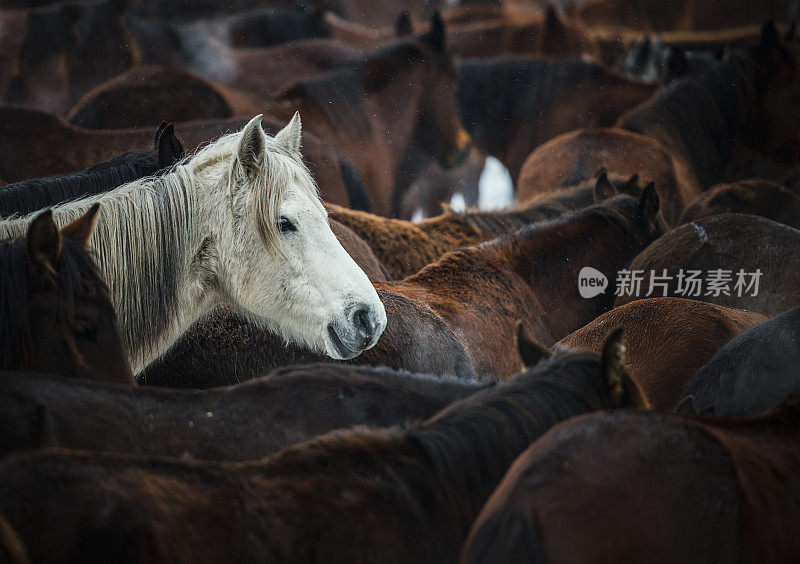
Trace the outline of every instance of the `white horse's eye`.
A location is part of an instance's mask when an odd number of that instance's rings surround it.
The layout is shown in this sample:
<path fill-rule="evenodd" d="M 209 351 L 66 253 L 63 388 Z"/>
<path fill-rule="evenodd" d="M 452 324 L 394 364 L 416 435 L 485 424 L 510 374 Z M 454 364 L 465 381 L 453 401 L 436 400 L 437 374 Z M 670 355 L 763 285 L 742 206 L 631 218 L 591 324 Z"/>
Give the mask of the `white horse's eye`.
<path fill-rule="evenodd" d="M 283 233 L 292 232 L 297 230 L 295 225 L 289 220 L 285 217 L 281 217 L 280 222 L 280 231 Z"/>

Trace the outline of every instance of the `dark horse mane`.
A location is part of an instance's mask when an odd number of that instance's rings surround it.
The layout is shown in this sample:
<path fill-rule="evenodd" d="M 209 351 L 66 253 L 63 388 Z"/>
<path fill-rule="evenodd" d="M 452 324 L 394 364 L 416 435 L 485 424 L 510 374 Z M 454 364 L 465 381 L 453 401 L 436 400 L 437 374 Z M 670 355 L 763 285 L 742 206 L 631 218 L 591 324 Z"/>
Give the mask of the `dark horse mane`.
<path fill-rule="evenodd" d="M 23 216 L 43 208 L 67 201 L 107 191 L 137 179 L 155 174 L 160 168 L 157 153 L 153 151 L 132 151 L 114 156 L 83 171 L 65 175 L 32 179 L 10 184 L 0 189 L 0 218 L 15 215 Z"/>
<path fill-rule="evenodd" d="M 29 296 L 32 289 L 30 280 L 26 238 L 12 240 L 0 241 L 0 312 L 0 370 L 16 370 L 25 363 L 32 351 L 32 337 L 28 307 Z M 71 325 L 70 321 L 74 315 L 74 297 L 86 291 L 97 291 L 88 287 L 105 289 L 105 285 L 101 278 L 91 254 L 77 243 L 67 237 L 62 237 L 61 250 L 54 274 L 59 290 L 59 321 L 62 326 Z M 88 278 L 90 285 L 83 285 Z"/>
<path fill-rule="evenodd" d="M 689 161 L 702 186 L 711 186 L 721 178 L 732 157 L 736 141 L 742 139 L 754 116 L 753 109 L 757 108 L 757 96 L 755 48 L 734 50 L 727 59 L 716 66 L 697 75 L 691 75 L 669 84 L 651 100 L 632 110 L 621 118 L 619 125 L 626 130 L 651 136 L 673 150 L 677 149 Z"/>
<path fill-rule="evenodd" d="M 526 446 L 554 425 L 574 415 L 607 407 L 608 401 L 600 371 L 599 355 L 592 353 L 581 353 L 565 356 L 557 356 L 540 362 L 537 366 L 506 384 L 500 384 L 453 404 L 431 419 L 408 430 L 408 437 L 423 453 L 433 468 L 441 484 L 447 484 L 448 505 L 456 509 L 461 518 L 477 514 L 490 491 L 485 491 L 485 484 L 496 484 L 519 452 L 520 445 Z M 461 483 L 452 483 L 457 478 Z"/>
<path fill-rule="evenodd" d="M 511 109 L 528 107 L 541 108 L 544 112 L 559 101 L 560 93 L 568 86 L 602 77 L 617 78 L 623 82 L 630 83 L 634 81 L 600 64 L 577 59 L 534 59 L 516 56 L 505 56 L 494 59 L 463 59 L 458 64 L 458 87 L 457 92 L 459 109 L 462 120 L 476 127 L 484 126 L 500 131 L 496 134 L 491 131 L 476 131 L 476 136 L 490 138 L 503 133 L 505 127 L 516 121 Z"/>

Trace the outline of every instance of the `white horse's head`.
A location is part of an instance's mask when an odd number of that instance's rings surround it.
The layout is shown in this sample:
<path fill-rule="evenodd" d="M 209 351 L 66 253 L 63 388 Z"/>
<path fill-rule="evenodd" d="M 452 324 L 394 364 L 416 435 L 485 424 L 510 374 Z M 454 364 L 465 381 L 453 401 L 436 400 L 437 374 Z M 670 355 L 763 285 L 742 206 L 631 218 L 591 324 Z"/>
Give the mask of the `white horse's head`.
<path fill-rule="evenodd" d="M 235 144 L 223 178 L 225 201 L 221 209 L 213 210 L 221 279 L 218 283 L 227 298 L 290 341 L 299 343 L 338 359 L 352 358 L 375 344 L 386 326 L 385 309 L 368 278 L 344 249 L 330 229 L 326 212 L 319 199 L 315 183 L 302 161 L 300 150 L 301 126 L 299 115 L 295 114 L 290 123 L 273 138 L 267 136 L 261 127 L 261 116 L 254 117 L 240 133 L 231 136 L 230 142 Z"/>

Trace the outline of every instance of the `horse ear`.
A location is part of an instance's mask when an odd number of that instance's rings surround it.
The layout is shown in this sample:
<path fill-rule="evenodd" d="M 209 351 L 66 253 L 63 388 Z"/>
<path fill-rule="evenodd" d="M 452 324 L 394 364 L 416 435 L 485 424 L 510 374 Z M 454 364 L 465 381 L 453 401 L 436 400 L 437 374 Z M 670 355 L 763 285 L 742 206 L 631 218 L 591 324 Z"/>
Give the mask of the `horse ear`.
<path fill-rule="evenodd" d="M 61 229 L 60 231 L 61 235 L 74 241 L 84 248 L 88 248 L 88 243 L 97 219 L 100 206 L 100 203 L 94 203 L 87 211 L 84 215 Z"/>
<path fill-rule="evenodd" d="M 288 149 L 292 152 L 298 155 L 300 154 L 301 141 L 302 135 L 302 125 L 299 112 L 296 111 L 289 123 L 275 135 L 275 141 Z"/>
<path fill-rule="evenodd" d="M 594 202 L 600 202 L 613 197 L 617 194 L 617 190 L 608 178 L 606 170 L 602 170 L 597 178 L 594 190 Z"/>
<path fill-rule="evenodd" d="M 651 181 L 644 188 L 640 197 L 638 205 L 638 215 L 641 222 L 649 225 L 656 223 L 656 217 L 660 208 L 660 199 L 657 193 L 653 182 Z"/>
<path fill-rule="evenodd" d="M 666 71 L 663 80 L 666 82 L 679 78 L 687 74 L 688 70 L 688 61 L 684 50 L 680 48 L 671 47 L 668 51 L 666 63 Z"/>
<path fill-rule="evenodd" d="M 677 413 L 697 414 L 696 408 L 694 402 L 694 398 L 693 394 L 688 396 L 684 397 L 676 407 L 674 411 Z"/>
<path fill-rule="evenodd" d="M 185 155 L 184 149 L 182 144 L 175 134 L 173 123 L 167 123 L 161 131 L 160 136 L 157 132 L 156 145 L 159 168 L 165 168 L 171 166 L 183 158 Z"/>
<path fill-rule="evenodd" d="M 37 216 L 28 227 L 26 239 L 28 260 L 30 275 L 40 279 L 51 276 L 55 271 L 55 266 L 60 255 L 62 244 L 61 236 L 52 218 L 52 211 L 48 209 Z"/>
<path fill-rule="evenodd" d="M 431 28 L 429 36 L 434 47 L 440 51 L 444 51 L 446 43 L 446 28 L 444 23 L 438 10 L 435 10 L 431 17 Z"/>
<path fill-rule="evenodd" d="M 601 357 L 601 374 L 610 394 L 620 405 L 625 395 L 625 389 L 623 381 L 625 377 L 626 349 L 624 342 L 624 331 L 621 327 L 611 332 L 607 338 L 604 344 Z"/>
<path fill-rule="evenodd" d="M 792 64 L 793 60 L 790 54 L 782 43 L 779 33 L 773 21 L 769 20 L 762 28 L 758 50 L 761 62 L 768 70 L 774 66 L 784 63 Z"/>
<path fill-rule="evenodd" d="M 158 152 L 159 144 L 159 139 L 169 122 L 162 120 L 155 134 L 154 143 L 154 149 Z"/>
<path fill-rule="evenodd" d="M 266 158 L 266 135 L 263 130 L 261 123 L 263 115 L 260 114 L 252 119 L 243 129 L 239 143 L 238 150 L 238 160 L 248 174 L 255 174 L 264 166 L 264 162 Z"/>
<path fill-rule="evenodd" d="M 549 358 L 550 354 L 549 350 L 543 345 L 528 335 L 521 320 L 517 320 L 516 325 L 516 332 L 518 351 L 523 363 L 527 367 L 534 366 L 543 359 Z"/>
<path fill-rule="evenodd" d="M 395 26 L 395 36 L 398 38 L 405 37 L 411 35 L 413 31 L 412 25 L 409 13 L 407 11 L 403 11 L 398 17 Z"/>
<path fill-rule="evenodd" d="M 548 36 L 564 34 L 565 32 L 564 26 L 558 13 L 552 4 L 548 4 L 546 9 L 543 26 L 544 33 Z"/>

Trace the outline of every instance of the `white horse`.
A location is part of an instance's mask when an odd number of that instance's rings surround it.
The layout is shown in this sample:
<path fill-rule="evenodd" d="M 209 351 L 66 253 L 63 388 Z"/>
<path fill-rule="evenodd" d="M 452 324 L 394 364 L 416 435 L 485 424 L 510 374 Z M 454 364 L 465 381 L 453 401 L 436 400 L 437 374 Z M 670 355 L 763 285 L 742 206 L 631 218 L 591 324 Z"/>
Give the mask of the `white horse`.
<path fill-rule="evenodd" d="M 345 251 L 331 231 L 314 182 L 300 156 L 301 123 L 298 114 L 272 139 L 263 132 L 260 115 L 252 119 L 241 132 L 221 137 L 161 177 L 142 179 L 105 193 L 54 207 L 54 221 L 61 226 L 81 216 L 94 202 L 101 202 L 100 214 L 91 241 L 101 270 L 108 284 L 135 374 L 164 352 L 192 323 L 219 303 L 231 302 L 258 322 L 290 340 L 338 359 L 352 358 L 376 343 L 387 323 L 385 310 L 368 278 Z M 32 216 L 0 221 L 0 238 L 23 235 Z"/>

